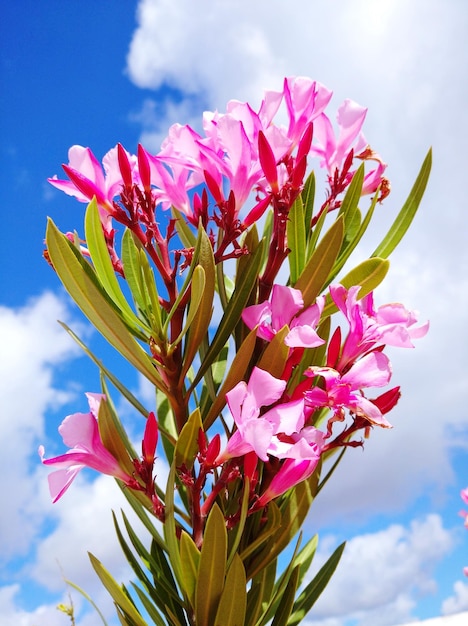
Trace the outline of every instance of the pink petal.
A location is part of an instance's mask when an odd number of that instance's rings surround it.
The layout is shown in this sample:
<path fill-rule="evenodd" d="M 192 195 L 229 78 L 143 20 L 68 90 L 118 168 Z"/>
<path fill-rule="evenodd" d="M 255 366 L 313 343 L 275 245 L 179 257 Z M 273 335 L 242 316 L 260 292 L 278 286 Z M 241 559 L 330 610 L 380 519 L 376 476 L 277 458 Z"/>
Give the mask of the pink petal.
<path fill-rule="evenodd" d="M 387 356 L 380 352 L 371 352 L 357 361 L 351 368 L 340 380 L 344 383 L 349 383 L 353 389 L 358 389 L 372 387 L 378 387 L 386 385 L 389 381 L 391 377 L 391 369 L 390 362 Z"/>

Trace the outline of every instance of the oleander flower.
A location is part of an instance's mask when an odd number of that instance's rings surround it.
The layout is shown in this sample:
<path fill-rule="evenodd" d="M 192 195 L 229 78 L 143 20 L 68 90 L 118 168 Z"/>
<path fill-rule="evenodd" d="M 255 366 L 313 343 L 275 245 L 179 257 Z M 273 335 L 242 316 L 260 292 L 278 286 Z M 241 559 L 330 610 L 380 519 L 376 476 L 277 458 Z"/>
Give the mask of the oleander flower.
<path fill-rule="evenodd" d="M 129 485 L 135 482 L 133 478 L 123 471 L 114 456 L 105 448 L 100 436 L 97 419 L 100 403 L 105 400 L 105 396 L 101 394 L 87 393 L 88 402 L 90 407 L 90 413 L 76 413 L 66 417 L 59 428 L 64 444 L 70 448 L 66 453 L 50 459 L 44 459 L 45 450 L 43 446 L 39 446 L 39 454 L 44 465 L 51 466 L 54 470 L 48 477 L 50 492 L 54 503 L 61 498 L 81 470 L 87 467 L 112 476 Z"/>

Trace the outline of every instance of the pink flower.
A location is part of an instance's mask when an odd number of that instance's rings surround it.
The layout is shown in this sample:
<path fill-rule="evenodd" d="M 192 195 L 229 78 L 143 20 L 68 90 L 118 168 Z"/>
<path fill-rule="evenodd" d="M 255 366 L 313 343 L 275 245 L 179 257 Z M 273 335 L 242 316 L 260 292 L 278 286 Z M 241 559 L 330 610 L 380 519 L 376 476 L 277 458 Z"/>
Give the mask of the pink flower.
<path fill-rule="evenodd" d="M 381 387 L 387 384 L 391 377 L 391 369 L 389 359 L 380 352 L 372 352 L 367 354 L 359 360 L 343 375 L 333 368 L 325 367 L 310 367 L 305 373 L 309 377 L 318 376 L 323 378 L 325 386 L 324 390 L 317 385 L 305 394 L 307 405 L 313 408 L 329 407 L 340 420 L 343 415 L 345 408 L 366 419 L 372 424 L 387 428 L 392 427 L 384 417 L 379 407 L 362 395 L 362 389 L 374 387 Z"/>
<path fill-rule="evenodd" d="M 100 394 L 86 393 L 90 408 L 90 413 L 77 413 L 66 417 L 59 428 L 63 441 L 70 449 L 64 454 L 47 460 L 43 459 L 45 451 L 43 446 L 39 446 L 39 454 L 44 465 L 57 467 L 48 477 L 50 493 L 55 503 L 66 491 L 80 470 L 86 466 L 108 475 L 114 476 L 127 484 L 132 484 L 136 481 L 123 471 L 114 457 L 104 446 L 101 439 L 98 426 L 97 417 L 100 403 L 105 400 L 105 396 Z"/>
<path fill-rule="evenodd" d="M 320 459 L 320 449 L 317 445 L 315 451 L 315 456 L 306 460 L 301 460 L 290 458 L 286 459 L 281 466 L 266 489 L 254 504 L 254 509 L 261 509 L 273 499 L 283 494 L 294 486 L 310 477 L 315 470 Z"/>
<path fill-rule="evenodd" d="M 103 158 L 104 171 L 96 158 L 90 149 L 75 144 L 69 151 L 69 164 L 62 166 L 71 180 L 59 180 L 56 175 L 48 180 L 53 186 L 76 198 L 82 202 L 89 202 L 95 196 L 98 204 L 102 223 L 107 233 L 111 232 L 111 217 L 109 213 L 112 208 L 112 200 L 120 193 L 123 183 L 119 163 L 117 146 L 110 150 Z M 133 170 L 137 169 L 136 158 L 126 154 Z"/>
<path fill-rule="evenodd" d="M 343 164 L 354 143 L 356 154 L 366 149 L 367 143 L 361 133 L 361 130 L 368 110 L 347 98 L 338 109 L 337 118 L 339 129 L 339 134 L 337 139 L 330 119 L 323 112 L 314 124 L 314 143 L 313 152 L 322 158 L 322 166 L 326 167 L 330 175 L 333 176 L 335 169 L 341 170 Z"/>
<path fill-rule="evenodd" d="M 248 383 L 242 382 L 237 385 L 226 395 L 229 408 L 234 419 L 237 429 L 229 439 L 226 449 L 217 459 L 218 463 L 224 462 L 226 459 L 245 455 L 253 451 L 262 461 L 267 462 L 270 455 L 278 459 L 315 460 L 323 442 L 323 433 L 312 427 L 304 427 L 305 419 L 303 398 L 275 405 L 265 412 L 261 412 L 262 408 L 277 402 L 281 397 L 286 387 L 286 382 L 275 378 L 265 371 L 255 367 Z"/>
<path fill-rule="evenodd" d="M 412 340 L 425 336 L 429 328 L 429 321 L 417 327 L 417 314 L 413 311 L 409 311 L 401 304 L 393 303 L 374 308 L 373 296 L 372 292 L 358 301 L 359 286 L 352 287 L 348 290 L 340 284 L 330 286 L 330 294 L 335 303 L 348 320 L 350 328 L 349 333 L 344 343 L 340 360 L 335 367 L 341 370 L 351 363 L 360 356 L 377 345 L 388 345 L 396 347 L 413 348 Z"/>
<path fill-rule="evenodd" d="M 284 343 L 289 347 L 315 347 L 324 343 L 315 330 L 319 322 L 324 304 L 324 298 L 319 297 L 315 304 L 304 310 L 304 304 L 301 292 L 296 289 L 279 285 L 274 285 L 272 290 L 271 301 L 266 301 L 260 304 L 247 307 L 242 313 L 242 318 L 245 324 L 251 329 L 258 325 L 257 336 L 270 342 L 275 334 L 285 326 L 290 328 Z"/>

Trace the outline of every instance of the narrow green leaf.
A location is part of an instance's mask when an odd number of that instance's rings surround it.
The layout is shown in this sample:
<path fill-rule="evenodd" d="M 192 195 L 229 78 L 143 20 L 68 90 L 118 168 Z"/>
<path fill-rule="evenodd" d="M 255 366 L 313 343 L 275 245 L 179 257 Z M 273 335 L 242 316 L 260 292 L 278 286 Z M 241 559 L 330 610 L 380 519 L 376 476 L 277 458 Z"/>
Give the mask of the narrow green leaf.
<path fill-rule="evenodd" d="M 65 583 L 74 589 L 88 601 L 98 614 L 104 625 L 104 626 L 108 626 L 103 614 L 101 612 L 97 606 L 91 598 L 85 591 L 72 581 L 65 579 Z"/>
<path fill-rule="evenodd" d="M 189 314 L 191 318 L 186 345 L 185 346 L 183 367 L 181 373 L 181 381 L 186 374 L 194 358 L 208 331 L 212 317 L 213 301 L 215 293 L 215 263 L 211 243 L 205 232 L 200 235 L 199 268 L 199 272 L 203 272 L 204 280 L 204 285 L 201 281 L 196 287 L 201 292 L 198 306 L 195 307 L 195 301 L 190 303 Z M 192 280 L 192 291 L 194 287 L 195 270 Z M 195 299 L 198 294 L 194 293 Z"/>
<path fill-rule="evenodd" d="M 134 472 L 134 467 L 128 451 L 120 435 L 120 430 L 116 426 L 117 416 L 112 411 L 108 401 L 102 401 L 99 406 L 98 415 L 98 427 L 102 442 L 107 450 L 112 454 L 119 464 L 120 467 L 131 477 Z"/>
<path fill-rule="evenodd" d="M 374 195 L 373 199 L 364 219 L 360 224 L 358 229 L 355 233 L 353 238 L 342 248 L 329 278 L 330 282 L 334 280 L 335 277 L 343 267 L 362 238 L 368 227 L 378 201 L 379 194 L 377 191 Z M 360 212 L 358 209 L 357 214 L 360 221 Z"/>
<path fill-rule="evenodd" d="M 247 595 L 247 605 L 246 626 L 259 626 L 259 621 L 263 614 L 263 607 L 269 605 L 274 587 L 276 572 L 276 559 L 270 563 L 254 577 Z"/>
<path fill-rule="evenodd" d="M 201 300 L 202 300 L 205 287 L 205 273 L 202 267 L 198 265 L 194 270 L 192 278 L 189 308 L 184 326 L 179 336 L 172 342 L 172 346 L 176 346 L 180 342 L 187 332 L 192 324 L 193 320 L 199 309 Z"/>
<path fill-rule="evenodd" d="M 120 310 L 125 321 L 135 332 L 139 337 L 143 336 L 140 329 L 142 322 L 137 317 L 132 309 L 129 305 L 121 289 L 116 276 L 105 240 L 96 200 L 94 197 L 87 207 L 85 215 L 85 234 L 87 246 L 92 260 L 94 268 L 102 286 L 109 296 Z"/>
<path fill-rule="evenodd" d="M 250 264 L 244 273 L 242 282 L 237 284 L 234 292 L 230 300 L 219 325 L 215 335 L 204 357 L 197 374 L 191 386 L 193 388 L 198 384 L 206 370 L 213 362 L 226 342 L 229 336 L 239 322 L 241 313 L 245 306 L 250 294 L 256 283 L 263 248 L 261 241 L 251 260 Z"/>
<path fill-rule="evenodd" d="M 200 558 L 197 583 L 195 608 L 197 624 L 209 626 L 213 624 L 218 604 L 219 604 L 224 584 L 227 553 L 227 534 L 224 517 L 216 503 L 211 510 L 206 523 Z"/>
<path fill-rule="evenodd" d="M 374 257 L 387 258 L 400 242 L 408 229 L 416 213 L 425 191 L 431 170 L 432 160 L 432 150 L 430 149 L 427 154 L 414 184 L 407 199 L 387 234 L 371 256 Z"/>
<path fill-rule="evenodd" d="M 310 235 L 308 236 L 306 254 L 306 260 L 309 260 L 315 249 L 327 217 L 327 211 L 323 211 L 320 216 L 313 228 L 310 225 Z"/>
<path fill-rule="evenodd" d="M 150 380 L 156 386 L 164 390 L 165 386 L 148 356 L 130 333 L 113 306 L 109 302 L 87 262 L 73 250 L 73 246 L 65 236 L 60 233 L 53 222 L 49 220 L 46 237 L 49 254 L 54 267 L 59 277 L 72 298 L 86 316 L 111 345 L 119 351 L 125 359 Z"/>
<path fill-rule="evenodd" d="M 312 170 L 305 182 L 304 187 L 301 193 L 303 203 L 304 211 L 304 221 L 305 231 L 307 239 L 310 237 L 311 231 L 311 224 L 313 212 L 315 196 L 315 172 Z"/>
<path fill-rule="evenodd" d="M 163 322 L 160 302 L 153 270 L 149 262 L 146 252 L 142 248 L 138 252 L 138 259 L 141 273 L 142 287 L 142 293 L 145 298 L 146 306 L 145 310 L 150 320 L 151 324 L 152 332 L 156 339 L 163 341 L 166 339 L 163 327 Z"/>
<path fill-rule="evenodd" d="M 185 465 L 188 470 L 192 468 L 199 448 L 198 445 L 198 439 L 200 431 L 204 429 L 201 420 L 200 409 L 197 407 L 191 414 L 182 429 L 175 447 L 175 458 L 176 468 Z"/>
<path fill-rule="evenodd" d="M 360 284 L 361 288 L 358 293 L 358 298 L 362 298 L 369 293 L 379 285 L 385 277 L 388 271 L 390 265 L 388 260 L 374 257 L 362 262 L 341 279 L 339 281 L 344 287 L 349 288 Z M 335 313 L 338 309 L 328 293 L 326 297 L 326 303 L 322 315 L 322 319 L 331 314 Z"/>
<path fill-rule="evenodd" d="M 172 214 L 176 221 L 175 225 L 178 234 L 184 246 L 189 249 L 195 247 L 196 243 L 196 238 L 193 232 L 190 227 L 187 223 L 185 218 L 182 213 L 178 211 L 174 206 L 171 209 Z"/>
<path fill-rule="evenodd" d="M 304 223 L 304 208 L 300 194 L 296 199 L 291 208 L 288 215 L 287 230 L 287 244 L 290 251 L 288 255 L 288 259 L 290 270 L 290 279 L 292 284 L 295 284 L 304 268 L 305 262 L 306 240 L 306 235 Z"/>
<path fill-rule="evenodd" d="M 242 626 L 245 621 L 246 606 L 247 602 L 246 585 L 246 576 L 244 567 L 241 558 L 236 554 L 227 573 L 224 587 L 216 614 L 214 626 Z"/>
<path fill-rule="evenodd" d="M 247 546 L 245 546 L 240 555 L 246 567 L 248 577 L 253 578 L 259 572 L 273 559 L 268 559 L 263 563 L 263 567 L 257 566 L 258 561 L 263 561 L 263 557 L 265 553 L 269 553 L 270 542 L 263 548 L 259 556 L 256 556 L 253 562 L 247 564 L 247 559 L 267 541 L 271 537 L 278 531 L 281 525 L 281 514 L 277 505 L 273 501 L 269 503 L 267 515 L 268 515 L 266 524 L 257 532 L 255 538 L 249 542 Z"/>
<path fill-rule="evenodd" d="M 289 331 L 289 327 L 285 326 L 277 332 L 271 341 L 269 342 L 257 364 L 258 368 L 268 371 L 273 377 L 280 378 L 283 372 L 289 353 L 289 349 L 284 342 L 284 340 Z"/>
<path fill-rule="evenodd" d="M 164 535 L 170 561 L 172 567 L 178 584 L 182 589 L 182 583 L 183 579 L 181 558 L 180 557 L 179 542 L 177 537 L 175 511 L 174 504 L 175 478 L 175 474 L 176 470 L 175 461 L 173 461 L 170 469 L 166 487 L 165 506 L 165 512 Z"/>
<path fill-rule="evenodd" d="M 341 247 L 343 239 L 343 218 L 339 217 L 333 224 L 323 237 L 310 258 L 297 282 L 293 286 L 302 292 L 305 307 L 309 306 L 314 303 L 316 297 L 320 294 L 323 287 L 326 283 L 330 272 L 334 264 Z"/>
<path fill-rule="evenodd" d="M 144 288 L 142 278 L 141 266 L 139 258 L 139 254 L 141 247 L 130 230 L 126 228 L 122 237 L 121 254 L 126 280 L 138 311 L 143 315 L 147 324 L 149 324 L 149 313 L 147 310 L 147 302 L 144 293 Z"/>
<path fill-rule="evenodd" d="M 364 163 L 362 163 L 356 171 L 347 190 L 340 209 L 339 214 L 344 216 L 344 241 L 350 241 L 354 236 L 355 230 L 352 232 L 355 221 L 355 216 L 361 196 L 362 189 L 364 178 Z"/>
<path fill-rule="evenodd" d="M 311 609 L 327 585 L 337 566 L 340 560 L 346 544 L 342 543 L 335 551 L 319 571 L 312 581 L 308 584 L 295 603 L 293 609 L 293 613 L 289 620 L 288 625 L 293 626 L 300 623 Z"/>
<path fill-rule="evenodd" d="M 255 559 L 253 563 L 249 564 L 248 573 L 252 577 L 279 555 L 282 551 L 290 542 L 300 528 L 310 508 L 312 502 L 317 490 L 318 481 L 320 470 L 320 465 L 311 477 L 295 486 L 283 499 L 281 510 L 281 521 L 273 536 Z"/>
<path fill-rule="evenodd" d="M 231 390 L 234 386 L 244 378 L 248 366 L 256 344 L 256 328 L 247 335 L 237 352 L 234 358 L 224 382 L 218 392 L 216 397 L 203 421 L 206 430 L 211 426 L 226 404 L 226 393 Z"/>
<path fill-rule="evenodd" d="M 137 610 L 124 591 L 123 587 L 119 585 L 98 559 L 93 554 L 88 553 L 92 565 L 102 583 L 109 593 L 115 602 L 130 619 L 134 622 L 136 626 L 148 626 L 146 622 Z"/>
<path fill-rule="evenodd" d="M 183 579 L 182 581 L 184 590 L 193 608 L 195 604 L 195 600 L 196 582 L 198 577 L 198 573 L 200 558 L 200 552 L 191 537 L 184 531 L 182 531 L 180 542 L 180 550 L 181 560 L 184 565 L 182 572 Z"/>
<path fill-rule="evenodd" d="M 166 626 L 166 623 L 161 615 L 153 603 L 148 597 L 145 592 L 141 589 L 131 580 L 131 584 L 152 621 L 155 626 Z"/>
<path fill-rule="evenodd" d="M 282 594 L 281 599 L 275 613 L 275 616 L 272 622 L 271 626 L 287 626 L 288 622 L 294 603 L 296 590 L 297 588 L 299 576 L 299 567 L 295 567 L 292 572 L 291 576 L 289 578 L 288 583 Z"/>

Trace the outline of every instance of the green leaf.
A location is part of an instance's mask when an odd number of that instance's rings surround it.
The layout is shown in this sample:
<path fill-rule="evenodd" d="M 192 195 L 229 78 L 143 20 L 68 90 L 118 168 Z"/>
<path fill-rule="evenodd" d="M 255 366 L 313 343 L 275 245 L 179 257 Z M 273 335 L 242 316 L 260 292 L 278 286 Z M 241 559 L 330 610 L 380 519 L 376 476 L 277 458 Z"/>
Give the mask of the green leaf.
<path fill-rule="evenodd" d="M 183 588 L 193 608 L 195 604 L 195 595 L 200 559 L 200 552 L 191 537 L 184 531 L 182 531 L 180 542 L 180 550 L 181 560 L 185 566 L 182 571 L 183 581 L 182 579 Z"/>
<path fill-rule="evenodd" d="M 387 234 L 379 245 L 372 254 L 373 257 L 387 258 L 400 242 L 408 229 L 416 213 L 425 191 L 431 170 L 432 160 L 432 150 L 430 149 L 427 154 L 416 180 L 407 199 Z"/>
<path fill-rule="evenodd" d="M 155 626 L 166 626 L 166 623 L 153 603 L 147 596 L 144 591 L 137 586 L 132 580 L 131 584 L 152 621 Z"/>
<path fill-rule="evenodd" d="M 331 281 L 338 274 L 362 238 L 368 227 L 374 212 L 379 196 L 378 191 L 374 195 L 373 199 L 364 219 L 360 224 L 358 229 L 351 240 L 342 249 L 335 264 L 331 273 Z M 358 209 L 356 213 L 360 221 L 360 213 Z"/>
<path fill-rule="evenodd" d="M 306 237 L 309 238 L 311 233 L 311 223 L 312 219 L 315 195 L 315 174 L 313 170 L 312 170 L 305 182 L 304 187 L 301 193 L 303 203 L 304 211 L 304 221 Z"/>
<path fill-rule="evenodd" d="M 292 572 L 287 585 L 283 592 L 273 620 L 271 626 L 285 626 L 289 623 L 288 621 L 294 604 L 295 596 L 299 578 L 299 567 L 295 567 Z"/>
<path fill-rule="evenodd" d="M 379 285 L 385 277 L 388 271 L 390 265 L 388 260 L 374 257 L 362 262 L 341 279 L 339 281 L 343 286 L 349 289 L 352 286 L 362 286 L 358 293 L 358 298 L 360 299 L 369 293 Z M 322 315 L 322 320 L 328 315 L 335 313 L 338 309 L 328 293 L 326 297 L 326 303 Z"/>
<path fill-rule="evenodd" d="M 204 431 L 201 419 L 200 409 L 197 407 L 191 414 L 181 431 L 175 447 L 175 458 L 176 468 L 185 465 L 188 470 L 192 469 L 198 450 L 199 450 L 198 441 L 200 430 Z"/>
<path fill-rule="evenodd" d="M 239 322 L 241 313 L 245 306 L 250 294 L 256 283 L 263 249 L 262 241 L 255 252 L 247 269 L 242 276 L 242 280 L 238 285 L 237 280 L 235 290 L 228 304 L 214 337 L 204 357 L 197 374 L 191 386 L 192 390 L 198 384 L 206 370 L 213 362 L 226 342 L 229 336 Z"/>
<path fill-rule="evenodd" d="M 312 476 L 308 479 L 300 483 L 290 490 L 283 498 L 281 509 L 281 517 L 280 526 L 276 529 L 274 534 L 262 550 L 249 565 L 248 572 L 248 576 L 254 576 L 266 566 L 281 553 L 284 548 L 288 545 L 300 528 L 309 510 L 316 493 L 320 470 L 320 464 Z M 274 503 L 270 502 L 269 508 Z"/>
<path fill-rule="evenodd" d="M 302 292 L 305 307 L 312 305 L 326 283 L 331 270 L 339 253 L 343 239 L 343 219 L 340 215 L 321 240 L 306 265 L 301 275 L 294 286 Z"/>
<path fill-rule="evenodd" d="M 267 514 L 267 521 L 243 549 L 240 555 L 245 565 L 249 557 L 253 554 L 270 538 L 278 531 L 281 525 L 281 513 L 277 505 L 273 501 L 269 503 Z M 246 566 L 248 578 L 252 578 L 266 566 L 272 559 L 268 559 L 263 563 L 264 556 L 269 553 L 269 547 L 272 542 L 268 542 L 259 554 L 255 556 L 254 560 Z M 262 566 L 257 566 L 258 561 L 262 562 Z"/>
<path fill-rule="evenodd" d="M 198 312 L 205 288 L 205 273 L 202 267 L 198 265 L 193 272 L 192 279 L 190 297 L 190 303 L 189 308 L 184 326 L 179 336 L 172 342 L 172 346 L 176 346 L 182 339 L 189 329 L 197 312 Z"/>
<path fill-rule="evenodd" d="M 107 293 L 120 310 L 129 326 L 134 328 L 137 333 L 141 335 L 139 328 L 141 322 L 136 316 L 124 296 L 119 284 L 114 270 L 105 239 L 95 197 L 88 205 L 85 215 L 85 232 L 86 242 L 93 264 L 94 268 L 102 286 Z"/>
<path fill-rule="evenodd" d="M 294 202 L 289 212 L 287 226 L 287 244 L 290 251 L 288 256 L 288 260 L 290 269 L 290 279 L 292 284 L 295 284 L 304 268 L 305 262 L 306 240 L 306 234 L 304 222 L 304 208 L 300 194 Z"/>
<path fill-rule="evenodd" d="M 101 612 L 97 606 L 88 594 L 81 588 L 70 580 L 65 579 L 65 583 L 74 589 L 87 600 L 96 611 L 103 622 L 104 626 L 108 626 L 103 614 Z"/>
<path fill-rule="evenodd" d="M 145 311 L 151 323 L 151 328 L 155 339 L 161 341 L 165 341 L 166 337 L 163 328 L 163 322 L 160 302 L 153 270 L 149 262 L 146 252 L 141 248 L 138 252 L 138 258 L 141 275 L 141 280 L 142 294 L 145 299 Z"/>
<path fill-rule="evenodd" d="M 257 574 L 253 579 L 247 595 L 247 607 L 246 626 L 259 626 L 259 621 L 263 615 L 263 607 L 269 605 L 274 587 L 276 572 L 276 558 L 271 563 Z"/>
<path fill-rule="evenodd" d="M 214 626 L 242 626 L 245 621 L 246 606 L 247 602 L 246 585 L 246 576 L 244 567 L 241 558 L 236 554 L 227 573 L 224 587 L 216 614 Z"/>
<path fill-rule="evenodd" d="M 195 611 L 197 624 L 212 626 L 223 589 L 224 583 L 227 552 L 227 534 L 224 517 L 216 503 L 211 510 L 206 523 L 200 558 L 196 591 Z"/>
<path fill-rule="evenodd" d="M 190 305 L 188 316 L 190 318 L 190 327 L 184 352 L 184 358 L 183 367 L 181 373 L 181 381 L 183 380 L 192 362 L 197 351 L 205 338 L 209 328 L 212 316 L 213 302 L 215 291 L 215 263 L 211 243 L 205 232 L 201 230 L 198 262 L 200 263 L 198 270 L 203 273 L 204 279 L 204 283 L 195 284 L 195 270 L 192 279 L 192 296 L 194 300 Z M 195 299 L 199 296 L 199 303 L 197 307 Z M 200 293 L 193 292 L 194 288 Z"/>
<path fill-rule="evenodd" d="M 99 432 L 102 442 L 106 448 L 118 462 L 120 467 L 131 477 L 134 472 L 134 467 L 128 451 L 122 439 L 120 434 L 122 427 L 117 428 L 118 419 L 111 409 L 108 401 L 102 401 L 99 406 L 98 415 L 98 426 Z"/>
<path fill-rule="evenodd" d="M 338 564 L 346 544 L 342 543 L 335 551 L 319 571 L 312 581 L 308 584 L 295 603 L 293 609 L 293 613 L 287 623 L 289 626 L 293 626 L 300 623 L 310 610 L 326 587 Z"/>
<path fill-rule="evenodd" d="M 109 593 L 115 602 L 130 619 L 134 622 L 136 626 L 148 626 L 146 622 L 135 607 L 126 594 L 122 586 L 118 584 L 108 571 L 104 567 L 100 561 L 92 554 L 88 553 L 92 565 L 102 583 Z"/>
<path fill-rule="evenodd" d="M 273 377 L 280 378 L 283 372 L 289 353 L 289 348 L 284 342 L 284 340 L 289 331 L 289 327 L 285 326 L 281 330 L 276 333 L 270 343 L 269 342 L 257 364 L 258 368 L 268 371 Z"/>
<path fill-rule="evenodd" d="M 170 469 L 166 487 L 165 506 L 165 512 L 164 535 L 170 561 L 177 582 L 182 589 L 182 580 L 183 582 L 182 565 L 180 555 L 179 542 L 177 536 L 177 530 L 174 503 L 175 479 L 175 461 L 173 461 Z"/>
<path fill-rule="evenodd" d="M 244 378 L 256 344 L 256 329 L 253 329 L 247 336 L 236 353 L 228 373 L 211 406 L 206 416 L 203 421 L 206 430 L 211 426 L 226 404 L 226 393 L 231 390 L 234 386 Z"/>
<path fill-rule="evenodd" d="M 125 274 L 125 278 L 130 290 L 135 303 L 138 309 L 145 318 L 147 323 L 149 323 L 147 308 L 147 300 L 144 294 L 145 292 L 142 279 L 142 274 L 140 260 L 140 254 L 141 244 L 136 240 L 132 232 L 127 227 L 122 237 L 121 256 Z"/>
<path fill-rule="evenodd" d="M 355 232 L 355 217 L 361 195 L 364 178 L 364 163 L 362 163 L 356 171 L 347 190 L 340 209 L 339 214 L 344 216 L 344 241 L 350 241 L 354 236 Z"/>
<path fill-rule="evenodd" d="M 49 219 L 46 237 L 47 245 L 50 257 L 57 274 L 72 298 L 89 320 L 111 345 L 120 352 L 125 359 L 161 390 L 165 390 L 165 386 L 153 365 L 150 358 L 129 332 L 126 326 L 98 282 L 95 274 L 87 262 L 78 254 L 69 240 L 59 232 L 54 223 Z"/>
<path fill-rule="evenodd" d="M 187 223 L 185 218 L 182 213 L 178 211 L 174 206 L 171 209 L 172 214 L 176 221 L 175 226 L 178 234 L 184 246 L 189 249 L 195 247 L 196 243 L 196 238 L 193 232 L 190 227 Z"/>

